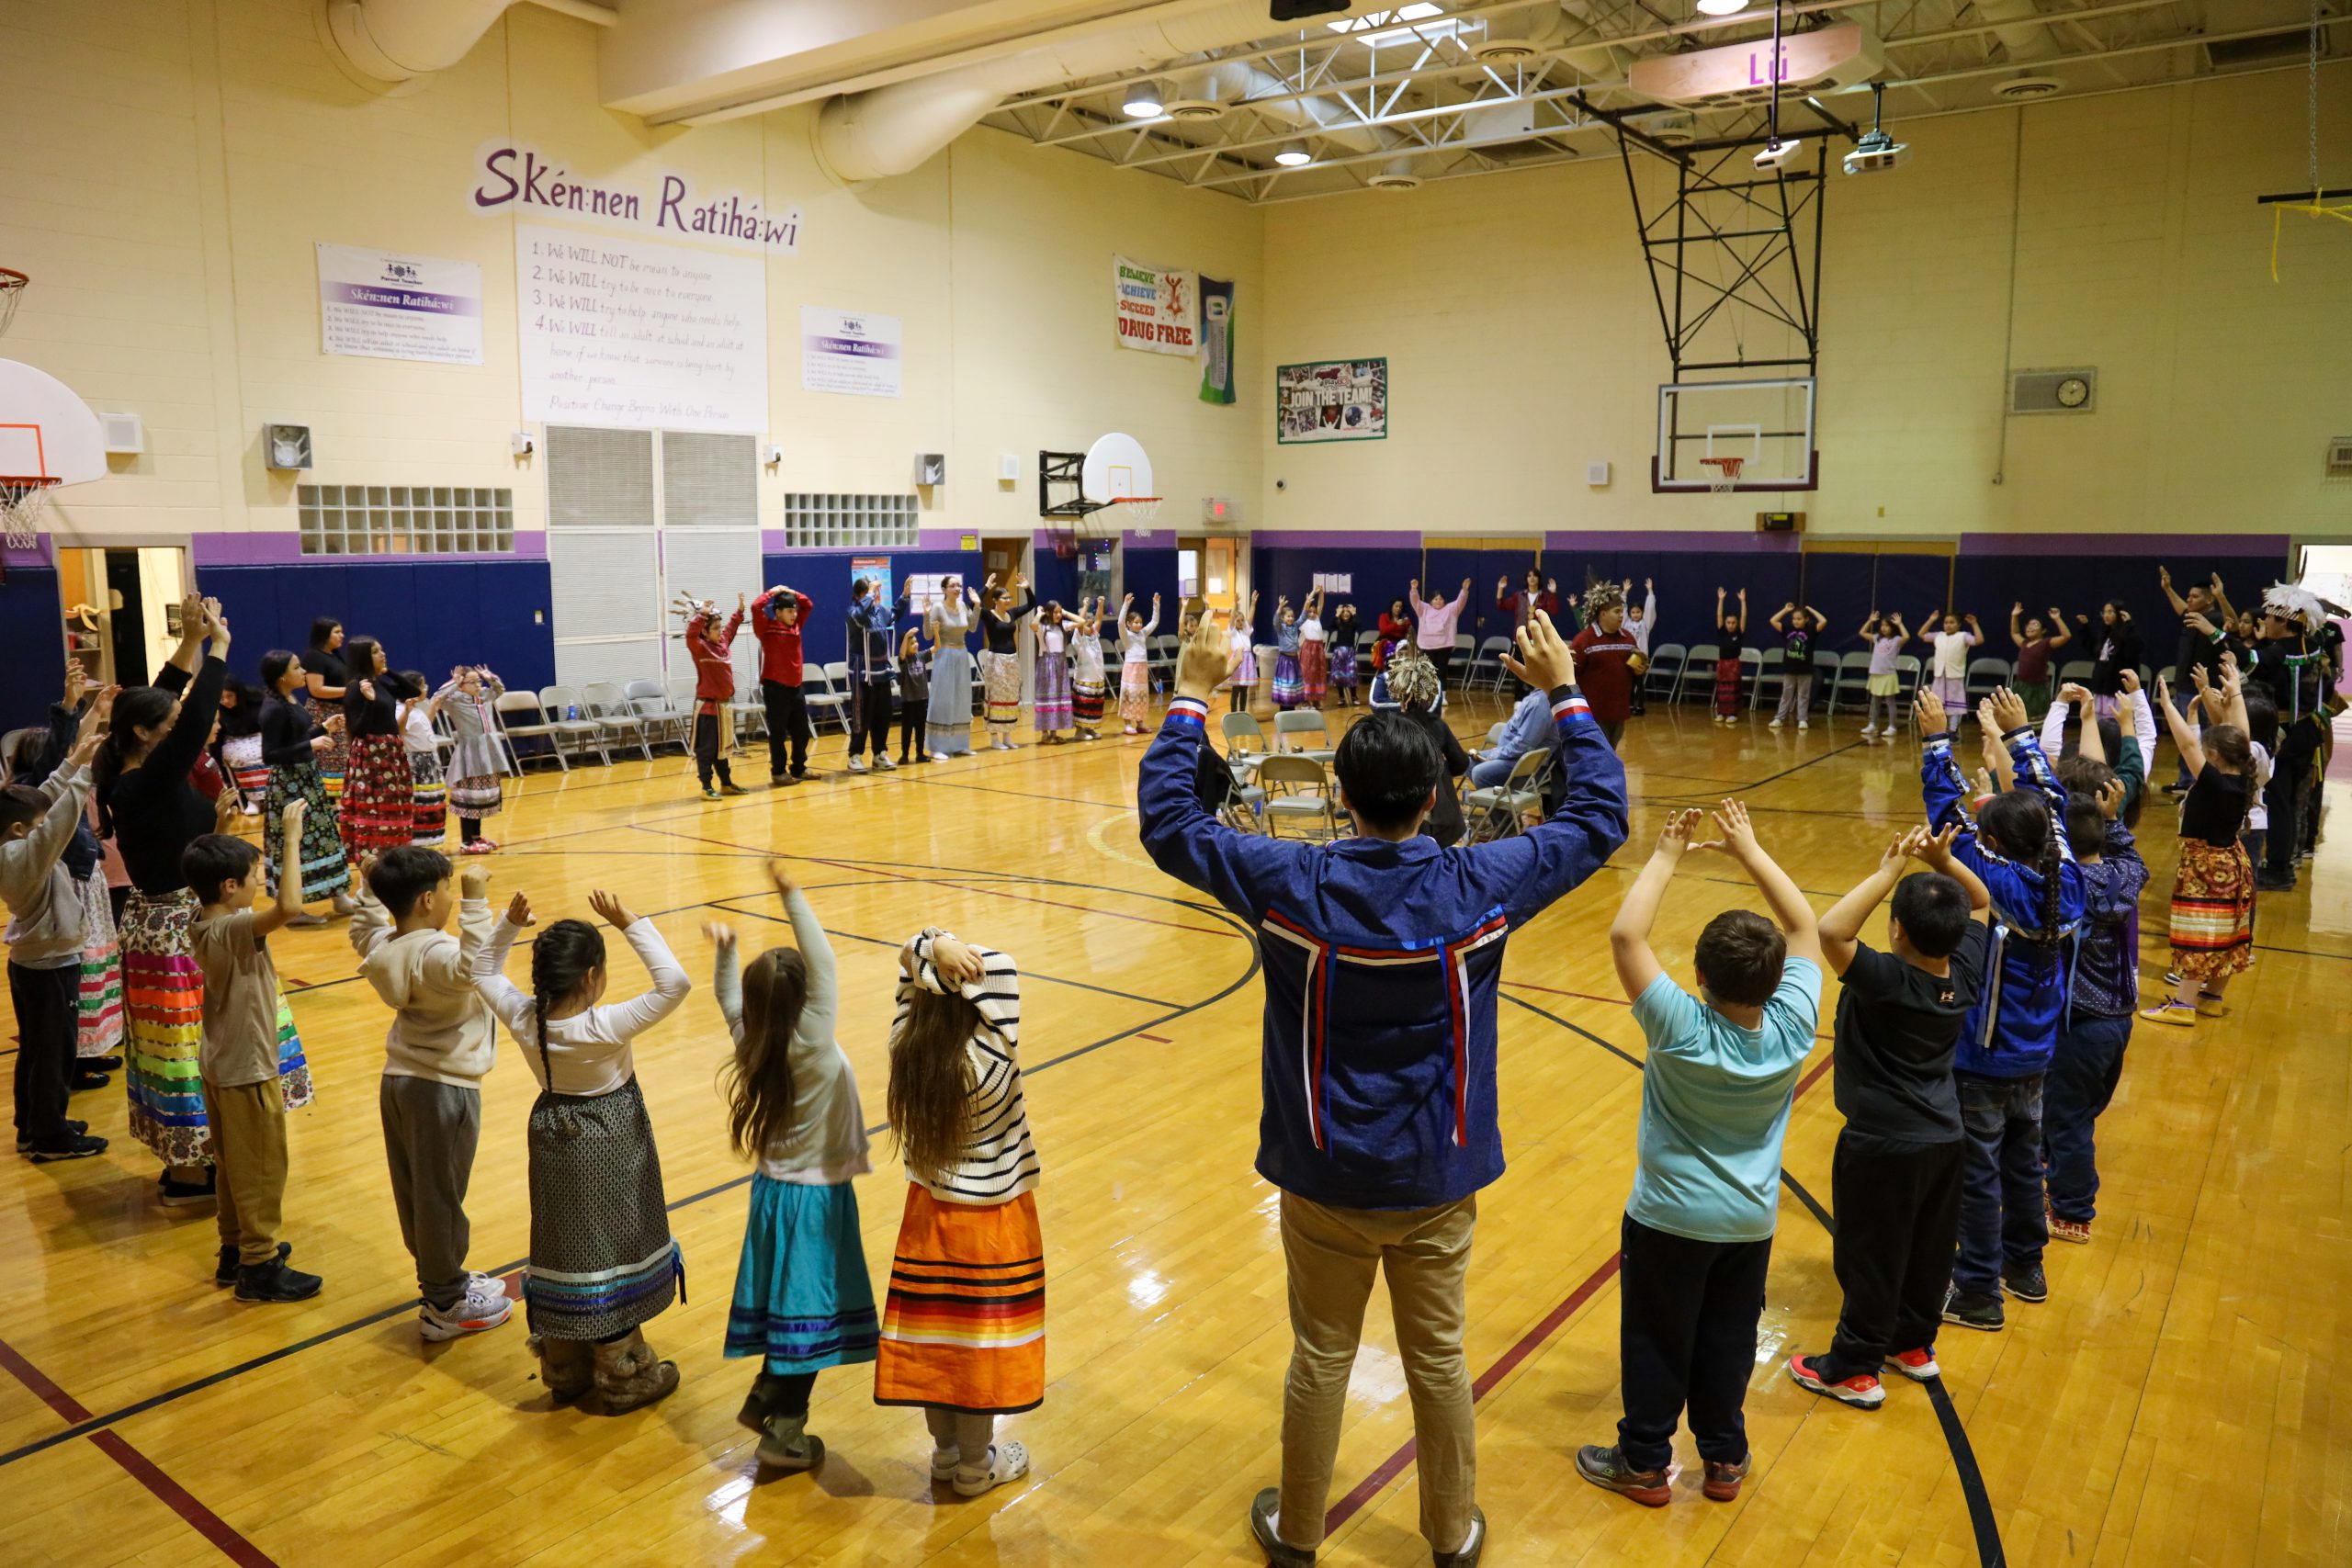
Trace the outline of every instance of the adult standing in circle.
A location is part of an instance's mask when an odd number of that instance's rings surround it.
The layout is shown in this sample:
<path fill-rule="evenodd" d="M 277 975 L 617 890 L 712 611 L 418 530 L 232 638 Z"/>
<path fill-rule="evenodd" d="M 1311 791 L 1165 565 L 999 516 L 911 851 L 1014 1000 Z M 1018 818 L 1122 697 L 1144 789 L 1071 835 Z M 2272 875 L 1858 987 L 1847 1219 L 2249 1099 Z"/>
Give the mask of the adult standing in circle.
<path fill-rule="evenodd" d="M 971 655 L 967 642 L 978 600 L 958 577 L 951 575 L 943 580 L 942 596 L 926 615 L 928 636 L 933 643 L 925 727 L 925 752 L 933 762 L 971 752 Z"/>
<path fill-rule="evenodd" d="M 216 602 L 191 595 L 182 603 L 182 639 L 155 684 L 120 692 L 94 768 L 100 834 L 114 838 L 131 883 L 119 930 L 128 1021 L 126 1057 L 130 1133 L 164 1162 L 160 1198 L 168 1206 L 209 1201 L 215 1189 L 197 1057 L 204 982 L 190 943 L 197 902 L 181 871 L 181 855 L 192 840 L 215 829 L 215 807 L 190 782 L 217 716 L 231 637 Z"/>
<path fill-rule="evenodd" d="M 980 660 L 985 690 L 986 714 L 991 750 L 1014 750 L 1012 734 L 1020 715 L 1021 694 L 1017 637 L 1018 622 L 1037 611 L 1037 602 L 1024 576 L 1015 573 L 1012 586 L 1023 594 L 1022 605 L 1009 612 L 1002 608 L 1010 596 L 991 574 L 983 586 L 980 616 L 984 643 Z"/>
<path fill-rule="evenodd" d="M 347 855 L 352 861 L 410 842 L 415 823 L 413 774 L 400 722 L 400 700 L 417 694 L 400 675 L 390 671 L 383 647 L 372 637 L 351 638 L 343 651 L 348 680 L 344 704 L 348 763 L 344 794 L 338 807 L 341 833 Z"/>
<path fill-rule="evenodd" d="M 333 731 L 331 746 L 318 755 L 317 763 L 330 805 L 339 801 L 344 788 L 348 760 L 347 739 L 338 727 L 327 727 L 328 718 L 341 716 L 347 682 L 347 668 L 341 652 L 346 639 L 340 621 L 322 615 L 314 620 L 303 658 L 305 702 L 313 722 Z"/>
<path fill-rule="evenodd" d="M 1473 581 L 1465 577 L 1454 600 L 1430 602 L 1421 599 L 1419 579 L 1411 580 L 1408 595 L 1416 618 L 1415 642 L 1435 668 L 1442 687 L 1445 682 L 1454 652 L 1458 618 L 1469 602 Z"/>
<path fill-rule="evenodd" d="M 351 874 L 334 805 L 328 800 L 320 761 L 332 750 L 345 721 L 342 714 L 333 714 L 322 726 L 295 702 L 293 694 L 305 688 L 308 672 L 298 655 L 276 649 L 264 656 L 258 668 L 267 693 L 261 713 L 263 756 L 268 773 L 264 800 L 264 824 L 282 824 L 288 803 L 300 799 L 305 807 L 298 867 L 283 866 L 283 832 L 263 831 L 266 886 L 273 898 L 283 876 L 293 875 L 300 881 L 302 904 L 331 898 L 338 914 L 351 914 L 356 907 L 350 897 Z M 323 926 L 325 918 L 305 912 L 288 922 L 297 927 Z"/>
<path fill-rule="evenodd" d="M 2137 672 L 2144 658 L 2144 638 L 2128 607 L 2110 600 L 2101 606 L 2097 631 L 2086 633 L 2097 639 L 2097 655 L 2088 686 L 2095 698 L 2095 716 L 2114 717 L 2120 705 L 2121 675 L 2126 670 Z M 2076 624 L 2089 628 L 2090 617 L 2077 614 Z"/>

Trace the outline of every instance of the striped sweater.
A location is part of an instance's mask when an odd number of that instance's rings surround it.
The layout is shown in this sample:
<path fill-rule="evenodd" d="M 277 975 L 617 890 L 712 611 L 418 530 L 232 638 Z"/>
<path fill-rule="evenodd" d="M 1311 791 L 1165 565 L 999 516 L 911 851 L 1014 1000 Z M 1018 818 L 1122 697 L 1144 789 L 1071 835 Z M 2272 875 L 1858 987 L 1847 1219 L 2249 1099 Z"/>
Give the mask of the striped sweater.
<path fill-rule="evenodd" d="M 953 934 L 928 927 L 914 939 L 915 974 L 900 982 L 893 1036 L 907 1025 L 915 989 L 964 997 L 978 1011 L 980 1022 L 965 1047 L 974 1075 L 969 1127 L 962 1157 L 953 1168 L 928 1178 L 910 1168 L 907 1176 L 941 1201 L 978 1206 L 1001 1204 L 1036 1187 L 1041 1168 L 1026 1117 L 1023 1085 L 1016 1056 L 1020 1021 L 1020 990 L 1017 965 L 1008 954 L 975 945 L 986 973 L 978 981 L 957 987 L 940 975 L 932 957 L 937 941 Z"/>

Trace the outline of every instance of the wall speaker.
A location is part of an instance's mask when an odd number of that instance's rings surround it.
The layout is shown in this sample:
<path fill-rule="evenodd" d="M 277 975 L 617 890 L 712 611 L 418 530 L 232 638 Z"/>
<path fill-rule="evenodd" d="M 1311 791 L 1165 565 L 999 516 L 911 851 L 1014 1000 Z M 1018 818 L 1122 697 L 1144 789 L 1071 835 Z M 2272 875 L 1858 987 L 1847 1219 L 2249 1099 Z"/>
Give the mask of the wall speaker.
<path fill-rule="evenodd" d="M 269 423 L 265 425 L 263 433 L 263 451 L 266 466 L 274 470 L 287 471 L 308 470 L 314 465 L 311 427 L 294 424 Z"/>
<path fill-rule="evenodd" d="M 135 455 L 144 452 L 143 423 L 140 416 L 134 413 L 101 413 L 99 417 L 105 449 L 108 455 Z"/>
<path fill-rule="evenodd" d="M 937 486 L 944 483 L 944 455 L 936 453 L 921 453 L 916 456 L 914 467 L 914 482 L 919 486 Z"/>
<path fill-rule="evenodd" d="M 1606 487 L 1611 481 L 1611 464 L 1606 461 L 1593 461 L 1587 464 L 1587 483 L 1592 487 Z"/>

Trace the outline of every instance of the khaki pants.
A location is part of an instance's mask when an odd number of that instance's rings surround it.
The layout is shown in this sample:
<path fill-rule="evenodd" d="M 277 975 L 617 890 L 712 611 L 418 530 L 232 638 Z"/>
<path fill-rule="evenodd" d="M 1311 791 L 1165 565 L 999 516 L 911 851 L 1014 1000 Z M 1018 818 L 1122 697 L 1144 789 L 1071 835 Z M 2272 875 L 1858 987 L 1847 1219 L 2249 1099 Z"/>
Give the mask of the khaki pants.
<path fill-rule="evenodd" d="M 203 1093 L 216 1169 L 218 1221 L 221 1245 L 237 1247 L 242 1265 L 256 1266 L 275 1261 L 288 1163 L 284 1101 L 279 1079 L 274 1077 L 264 1082 L 231 1088 L 204 1083 Z"/>
<path fill-rule="evenodd" d="M 1385 1268 L 1396 1339 L 1414 1414 L 1419 1483 L 1421 1532 L 1434 1551 L 1453 1551 L 1464 1545 L 1470 1529 L 1476 1469 L 1473 1392 L 1462 1347 L 1465 1314 L 1464 1281 L 1477 1209 L 1475 1197 L 1436 1209 L 1398 1212 L 1332 1209 L 1284 1192 L 1281 1213 L 1295 1343 L 1284 1395 L 1279 1537 L 1300 1551 L 1319 1547 L 1351 1372 L 1375 1272 Z"/>

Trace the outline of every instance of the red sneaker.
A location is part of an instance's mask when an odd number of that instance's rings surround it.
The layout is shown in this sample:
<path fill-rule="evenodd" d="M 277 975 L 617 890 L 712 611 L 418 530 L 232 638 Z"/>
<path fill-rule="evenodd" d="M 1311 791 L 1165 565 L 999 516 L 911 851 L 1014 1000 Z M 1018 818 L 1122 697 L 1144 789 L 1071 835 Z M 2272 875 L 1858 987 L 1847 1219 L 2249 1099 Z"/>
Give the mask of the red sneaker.
<path fill-rule="evenodd" d="M 1884 1364 L 1915 1382 L 1922 1382 L 1939 1377 L 1940 1370 L 1931 1348 L 1923 1347 L 1895 1352 L 1885 1359 Z"/>
<path fill-rule="evenodd" d="M 1874 1409 L 1884 1403 L 1885 1393 L 1878 1379 L 1865 1372 L 1835 1381 L 1828 1380 L 1819 1371 L 1815 1359 L 1799 1354 L 1792 1356 L 1787 1363 L 1788 1374 L 1801 1386 L 1857 1408 Z"/>
<path fill-rule="evenodd" d="M 2063 1219 L 2055 1214 L 2045 1194 L 2045 1222 L 2050 1239 L 2081 1245 L 2087 1245 L 2091 1239 L 2091 1222 L 2075 1222 Z"/>
<path fill-rule="evenodd" d="M 1702 1492 L 1708 1499 L 1722 1502 L 1730 1502 L 1736 1499 L 1749 1467 L 1749 1461 L 1744 1460 L 1736 1463 L 1712 1461 L 1704 1461 L 1704 1480 Z"/>

